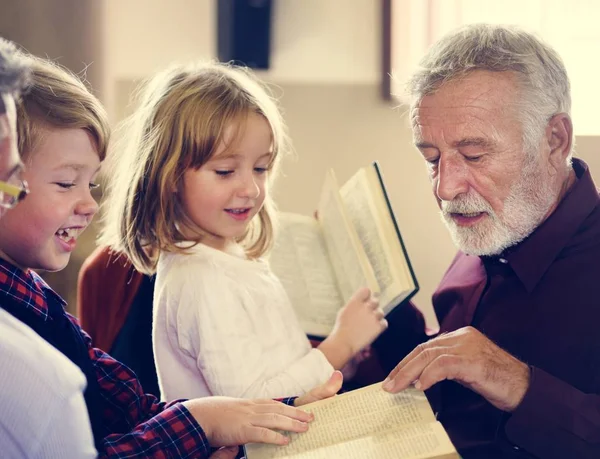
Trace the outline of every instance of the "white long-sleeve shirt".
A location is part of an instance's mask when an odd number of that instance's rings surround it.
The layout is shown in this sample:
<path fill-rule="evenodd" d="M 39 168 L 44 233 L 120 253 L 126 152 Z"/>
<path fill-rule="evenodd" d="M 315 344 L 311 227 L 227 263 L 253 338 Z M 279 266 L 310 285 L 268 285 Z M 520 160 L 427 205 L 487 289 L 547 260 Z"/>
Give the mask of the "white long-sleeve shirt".
<path fill-rule="evenodd" d="M 0 456 L 5 459 L 18 458 L 43 459 L 62 458 L 92 458 L 96 456 L 89 418 L 83 395 L 86 382 L 83 373 L 69 360 L 27 326 L 0 308 L 0 366 L 2 373 L 0 380 Z"/>
<path fill-rule="evenodd" d="M 218 395 L 247 398 L 270 398 L 300 395 L 326 381 L 334 370 L 322 352 L 312 348 L 297 319 L 285 290 L 266 262 L 246 259 L 240 247 L 233 248 L 233 253 L 225 253 L 199 243 L 186 254 L 164 253 L 159 257 L 154 297 L 153 346 L 162 399 L 167 400 Z"/>

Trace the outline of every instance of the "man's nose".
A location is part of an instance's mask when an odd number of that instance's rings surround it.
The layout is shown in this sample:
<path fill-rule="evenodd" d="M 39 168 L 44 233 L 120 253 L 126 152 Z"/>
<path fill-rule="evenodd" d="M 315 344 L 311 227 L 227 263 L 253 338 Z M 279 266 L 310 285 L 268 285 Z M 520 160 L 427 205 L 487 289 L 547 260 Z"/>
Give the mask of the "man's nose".
<path fill-rule="evenodd" d="M 436 197 L 442 201 L 451 201 L 461 194 L 467 193 L 469 188 L 468 177 L 468 171 L 465 165 L 461 163 L 460 158 L 448 158 L 440 157 L 438 165 L 438 174 L 434 181 L 434 185 Z"/>

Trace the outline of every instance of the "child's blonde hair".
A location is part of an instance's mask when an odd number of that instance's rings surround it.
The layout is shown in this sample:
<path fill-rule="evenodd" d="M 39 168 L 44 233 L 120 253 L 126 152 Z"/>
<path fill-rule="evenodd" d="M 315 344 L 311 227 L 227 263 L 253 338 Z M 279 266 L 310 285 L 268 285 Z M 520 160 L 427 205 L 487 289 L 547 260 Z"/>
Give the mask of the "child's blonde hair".
<path fill-rule="evenodd" d="M 94 141 L 101 162 L 105 158 L 110 135 L 110 127 L 106 111 L 100 102 L 88 89 L 81 79 L 64 67 L 51 61 L 43 59 L 30 55 L 24 55 L 25 61 L 31 70 L 30 83 L 17 106 L 18 147 L 24 161 L 36 147 L 43 135 L 44 129 L 52 128 L 67 129 L 83 129 L 90 133 Z"/>
<path fill-rule="evenodd" d="M 200 168 L 214 155 L 224 138 L 226 128 L 235 122 L 238 134 L 249 113 L 259 113 L 269 123 L 272 134 L 273 152 L 268 178 L 272 183 L 282 154 L 288 147 L 286 130 L 278 107 L 264 86 L 256 80 L 247 69 L 220 63 L 204 63 L 173 67 L 158 74 L 141 87 L 138 108 L 120 127 L 123 137 L 121 145 L 109 154 L 107 171 L 109 183 L 105 206 L 104 225 L 99 242 L 127 255 L 138 270 L 150 274 L 155 271 L 159 251 L 186 252 L 177 243 L 186 240 L 182 228 L 192 229 L 197 236 L 193 243 L 202 242 L 202 232 L 187 216 L 179 199 L 183 176 L 186 170 Z M 257 218 L 252 220 L 248 231 L 240 240 L 250 258 L 260 257 L 271 247 L 274 229 L 274 205 L 268 194 Z"/>

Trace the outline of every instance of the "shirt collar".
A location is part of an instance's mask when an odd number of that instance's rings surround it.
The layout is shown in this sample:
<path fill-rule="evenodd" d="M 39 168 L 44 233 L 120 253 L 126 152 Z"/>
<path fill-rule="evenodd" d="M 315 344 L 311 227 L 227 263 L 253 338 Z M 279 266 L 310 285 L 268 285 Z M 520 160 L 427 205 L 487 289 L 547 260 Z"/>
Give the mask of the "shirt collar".
<path fill-rule="evenodd" d="M 32 270 L 25 271 L 0 258 L 0 292 L 12 297 L 21 303 L 45 321 L 49 318 L 48 307 L 48 301 L 51 297 L 57 301 L 64 307 L 66 304 L 64 300 L 50 288 L 42 278 Z"/>
<path fill-rule="evenodd" d="M 515 273 L 524 285 L 528 292 L 532 292 L 545 273 L 564 247 L 577 232 L 584 221 L 600 203 L 600 198 L 588 167 L 582 160 L 573 159 L 573 166 L 577 179 L 571 189 L 559 204 L 555 210 L 526 240 L 507 250 L 497 258 L 507 261 Z"/>

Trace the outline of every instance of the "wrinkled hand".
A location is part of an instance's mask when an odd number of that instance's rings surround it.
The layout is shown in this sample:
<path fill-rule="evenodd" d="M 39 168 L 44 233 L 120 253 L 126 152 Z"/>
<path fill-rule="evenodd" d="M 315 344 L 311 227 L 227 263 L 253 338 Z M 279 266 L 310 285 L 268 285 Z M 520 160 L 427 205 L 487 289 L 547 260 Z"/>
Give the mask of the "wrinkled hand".
<path fill-rule="evenodd" d="M 343 378 L 341 371 L 335 371 L 329 379 L 328 381 L 321 385 L 314 388 L 306 394 L 295 399 L 294 404 L 297 407 L 334 396 L 342 388 Z"/>
<path fill-rule="evenodd" d="M 278 431 L 303 432 L 308 429 L 308 422 L 312 421 L 314 415 L 273 400 L 245 400 L 226 397 L 218 397 L 214 396 L 184 401 L 183 405 L 190 411 L 202 428 L 209 442 L 212 447 L 231 446 L 253 442 L 283 445 L 288 443 L 289 439 Z"/>
<path fill-rule="evenodd" d="M 446 379 L 455 381 L 480 394 L 496 407 L 504 411 L 510 412 L 515 410 L 522 400 L 529 386 L 530 372 L 529 367 L 499 347 L 473 327 L 465 327 L 454 332 L 442 335 L 420 345 L 404 358 L 388 376 L 384 382 L 384 389 L 393 393 L 401 391 L 414 382 L 417 389 L 426 390 L 436 383 Z"/>
<path fill-rule="evenodd" d="M 210 459 L 235 459 L 239 450 L 240 449 L 236 446 L 229 446 L 231 447 L 222 448 L 214 452 L 209 458 Z"/>

